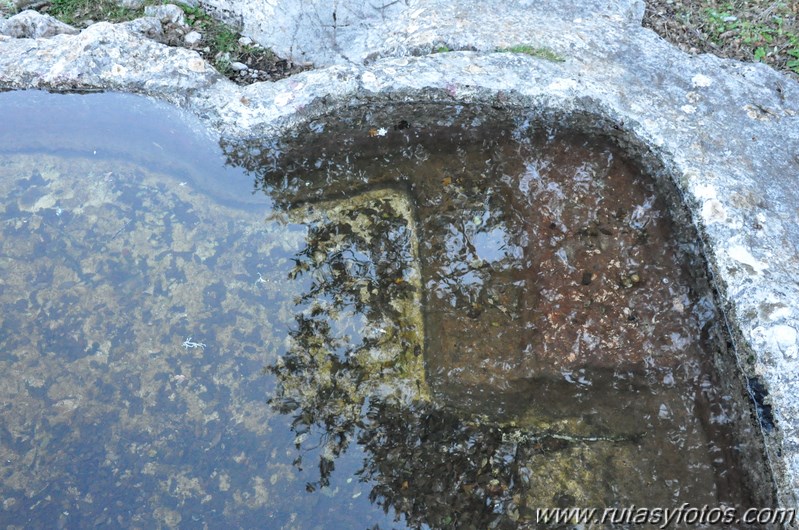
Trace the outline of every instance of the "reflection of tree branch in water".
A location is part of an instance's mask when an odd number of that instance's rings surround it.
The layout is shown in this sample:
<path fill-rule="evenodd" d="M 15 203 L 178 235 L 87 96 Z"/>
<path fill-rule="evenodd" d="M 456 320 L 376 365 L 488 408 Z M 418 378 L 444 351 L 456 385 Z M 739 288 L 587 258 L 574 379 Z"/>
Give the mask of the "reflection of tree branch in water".
<path fill-rule="evenodd" d="M 304 311 L 295 316 L 297 326 L 291 331 L 292 345 L 282 361 L 269 368 L 279 381 L 277 393 L 271 402 L 280 412 L 295 416 L 292 425 L 300 458 L 318 450 L 319 480 L 306 485 L 309 491 L 330 485 L 335 459 L 345 453 L 354 439 L 366 455 L 359 476 L 372 485 L 371 501 L 406 518 L 411 527 L 471 524 L 482 528 L 495 521 L 507 526 L 524 517 L 521 499 L 531 486 L 522 476 L 530 471 L 523 467 L 532 455 L 556 451 L 585 441 L 519 435 L 520 431 L 463 418 L 397 391 L 397 383 L 388 384 L 403 368 L 396 358 L 373 364 L 367 356 L 396 343 L 405 354 L 419 355 L 418 344 L 403 339 L 411 330 L 404 330 L 395 301 L 411 299 L 414 287 L 402 278 L 413 266 L 407 222 L 386 200 L 332 214 L 322 214 L 322 220 L 310 225 L 306 247 L 295 256 L 295 277 L 305 274 L 313 280 L 298 300 Z M 449 226 L 458 241 L 452 250 L 458 255 L 437 252 L 430 256 L 443 289 L 459 299 L 457 305 L 470 311 L 487 303 L 501 307 L 486 294 L 485 278 L 495 266 L 481 261 L 473 236 L 504 225 L 501 208 L 490 205 L 491 197 L 483 204 L 458 208 L 439 215 L 429 227 L 432 232 Z M 373 337 L 364 334 L 349 343 L 336 333 L 347 310 L 350 317 L 363 316 L 369 323 L 378 323 L 383 333 Z M 322 200 L 303 207 L 324 210 Z M 446 268 L 459 263 L 464 266 L 454 271 Z M 508 267 L 500 256 L 496 266 Z"/>
<path fill-rule="evenodd" d="M 291 342 L 287 355 L 266 369 L 278 377 L 278 390 L 270 403 L 281 413 L 295 415 L 292 423 L 297 449 L 312 450 L 305 441 L 313 431 L 318 430 L 321 453 L 319 460 L 320 479 L 318 483 L 307 485 L 309 489 L 328 485 L 335 458 L 345 451 L 361 422 L 361 408 L 367 398 L 380 391 L 381 384 L 405 375 L 403 358 L 415 358 L 420 354 L 419 341 L 414 341 L 415 323 L 404 318 L 401 301 L 412 301 L 418 294 L 416 286 L 404 279 L 412 270 L 415 258 L 409 250 L 411 243 L 407 221 L 391 202 L 377 200 L 369 204 L 324 214 L 322 219 L 311 225 L 306 240 L 306 246 L 294 256 L 295 267 L 288 277 L 296 280 L 305 274 L 313 280 L 296 302 L 300 310 L 295 316 L 295 327 L 288 332 Z M 359 331 L 351 329 L 359 314 L 366 319 L 365 327 Z M 343 336 L 345 330 L 357 336 Z"/>
<path fill-rule="evenodd" d="M 386 202 L 373 207 L 345 209 L 310 226 L 305 247 L 295 255 L 295 280 L 304 275 L 314 279 L 297 301 L 298 310 L 288 352 L 267 370 L 277 377 L 278 388 L 270 403 L 279 412 L 293 417 L 291 427 L 299 454 L 294 464 L 301 468 L 305 457 L 314 456 L 318 461 L 318 480 L 306 484 L 308 492 L 330 486 L 336 462 L 355 441 L 365 457 L 357 475 L 371 486 L 370 500 L 414 528 L 451 526 L 511 528 L 532 517 L 525 500 L 535 487 L 531 460 L 589 443 L 618 443 L 635 441 L 629 438 L 575 437 L 544 433 L 538 435 L 512 427 L 500 427 L 484 418 L 468 419 L 419 399 L 416 387 L 403 394 L 403 358 L 418 358 L 420 345 L 407 337 L 415 331 L 396 303 L 419 294 L 405 276 L 412 273 L 414 259 L 406 219 Z M 381 330 L 370 335 L 366 330 L 350 340 L 341 334 L 342 320 L 352 321 L 359 315 Z M 381 352 L 393 348 L 399 353 L 380 359 Z M 451 222 L 468 236 L 466 224 Z"/>
<path fill-rule="evenodd" d="M 359 473 L 362 480 L 373 484 L 369 499 L 387 511 L 394 509 L 397 518 L 402 513 L 410 527 L 499 528 L 517 528 L 519 522 L 532 520 L 533 508 L 525 500 L 534 492 L 532 460 L 544 458 L 589 442 L 634 443 L 635 437 L 571 437 L 546 433 L 534 435 L 515 428 L 492 425 L 486 418 L 465 420 L 445 410 L 427 404 L 405 407 L 374 399 L 369 402 L 364 424 L 359 428 L 358 441 L 367 456 Z"/>

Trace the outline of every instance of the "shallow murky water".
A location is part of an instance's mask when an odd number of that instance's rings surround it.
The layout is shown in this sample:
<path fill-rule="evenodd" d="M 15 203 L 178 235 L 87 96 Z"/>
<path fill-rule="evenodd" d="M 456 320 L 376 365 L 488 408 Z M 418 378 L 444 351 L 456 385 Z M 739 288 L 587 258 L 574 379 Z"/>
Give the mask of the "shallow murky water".
<path fill-rule="evenodd" d="M 611 506 L 748 505 L 754 501 L 743 459 L 756 430 L 715 373 L 714 312 L 710 297 L 696 286 L 701 265 L 690 237 L 675 229 L 653 183 L 609 143 L 457 107 L 371 114 L 362 110 L 332 124 L 313 122 L 308 132 L 281 144 L 226 146 L 228 164 L 196 125 L 165 107 L 126 95 L 0 94 L 5 123 L 0 126 L 0 268 L 0 361 L 2 524 L 15 526 L 242 528 L 532 527 L 534 508 L 556 506 Z"/>

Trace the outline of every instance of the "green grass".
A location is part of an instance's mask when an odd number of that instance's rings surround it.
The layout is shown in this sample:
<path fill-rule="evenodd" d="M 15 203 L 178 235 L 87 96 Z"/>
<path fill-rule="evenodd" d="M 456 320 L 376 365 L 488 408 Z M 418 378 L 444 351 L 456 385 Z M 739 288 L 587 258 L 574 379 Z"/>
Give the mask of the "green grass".
<path fill-rule="evenodd" d="M 543 47 L 536 47 L 531 45 L 522 44 L 504 48 L 499 48 L 494 51 L 501 52 L 523 54 L 543 59 L 554 62 L 564 62 L 565 59 L 549 48 Z M 432 51 L 433 54 L 450 52 L 455 51 L 445 44 L 438 44 L 433 46 Z"/>
<path fill-rule="evenodd" d="M 0 0 L 0 17 L 4 13 L 16 13 L 17 10 L 15 4 L 10 0 Z"/>
<path fill-rule="evenodd" d="M 565 59 L 549 48 L 543 47 L 536 47 L 531 45 L 522 44 L 504 48 L 500 48 L 495 51 L 500 52 L 523 54 L 543 59 L 554 62 L 564 62 Z"/>
<path fill-rule="evenodd" d="M 115 22 L 113 23 L 128 21 L 144 15 L 144 8 L 136 9 L 129 9 L 118 6 L 113 0 L 53 0 L 47 13 L 68 24 L 78 25 L 88 20 Z M 228 53 L 236 51 L 240 34 L 234 29 L 214 19 L 201 8 L 193 7 L 184 4 L 176 3 L 185 12 L 187 24 L 203 34 L 206 43 L 216 53 Z M 158 5 L 170 3 L 164 0 L 145 1 L 145 5 Z"/>
<path fill-rule="evenodd" d="M 769 16 L 750 19 L 740 15 L 740 11 L 733 3 L 726 3 L 714 8 L 708 8 L 704 10 L 705 20 L 704 27 L 711 40 L 718 45 L 724 45 L 726 40 L 735 39 L 739 41 L 741 46 L 751 54 L 753 60 L 757 61 L 766 62 L 766 58 L 775 53 L 780 52 L 790 57 L 784 65 L 790 70 L 799 75 L 799 30 L 786 24 L 786 17 L 790 15 L 787 4 L 777 2 Z"/>
<path fill-rule="evenodd" d="M 239 32 L 227 25 L 216 20 L 201 8 L 193 7 L 183 4 L 178 4 L 185 13 L 187 23 L 202 34 L 207 44 L 211 49 L 209 58 L 219 72 L 225 74 L 230 73 L 231 55 L 238 51 L 239 47 L 238 40 L 241 36 Z"/>
<path fill-rule="evenodd" d="M 112 0 L 53 0 L 46 12 L 63 22 L 72 25 L 77 25 L 86 20 L 117 22 L 128 21 L 143 15 L 143 9 L 130 9 L 121 7 Z"/>
<path fill-rule="evenodd" d="M 222 75 L 229 75 L 233 73 L 230 67 L 231 62 L 245 58 L 263 62 L 275 61 L 275 57 L 271 50 L 240 45 L 238 41 L 241 36 L 237 30 L 215 19 L 202 9 L 177 2 L 177 5 L 183 10 L 187 24 L 202 34 L 204 39 L 203 46 L 208 47 L 208 51 L 201 50 L 204 56 Z M 144 7 L 137 9 L 129 9 L 118 6 L 113 0 L 53 0 L 50 6 L 46 9 L 47 13 L 68 24 L 80 27 L 88 20 L 105 21 L 116 23 L 135 19 L 144 15 Z M 165 0 L 146 0 L 144 6 L 170 3 Z"/>
<path fill-rule="evenodd" d="M 186 16 L 187 23 L 192 26 L 205 36 L 206 42 L 210 43 L 211 47 L 219 52 L 232 52 L 237 48 L 240 35 L 236 30 L 216 20 L 203 10 L 199 8 L 193 7 L 187 5 L 179 4 Z"/>

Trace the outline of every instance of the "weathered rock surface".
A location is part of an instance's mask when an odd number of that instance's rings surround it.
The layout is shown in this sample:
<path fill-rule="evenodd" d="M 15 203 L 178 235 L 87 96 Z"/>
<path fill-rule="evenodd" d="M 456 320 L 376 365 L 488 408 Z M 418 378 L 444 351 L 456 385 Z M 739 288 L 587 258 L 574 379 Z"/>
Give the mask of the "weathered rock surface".
<path fill-rule="evenodd" d="M 4 35 L 16 38 L 47 38 L 61 34 L 77 34 L 80 30 L 61 22 L 49 15 L 44 15 L 32 10 L 26 10 L 6 20 L 0 20 L 0 35 Z"/>
<path fill-rule="evenodd" d="M 364 62 L 381 56 L 429 53 L 435 46 L 444 45 L 451 50 L 471 50 L 488 51 L 520 44 L 547 46 L 561 52 L 580 43 L 580 25 L 594 26 L 597 22 L 628 23 L 639 24 L 644 12 L 644 3 L 639 0 L 614 0 L 609 2 L 545 1 L 524 0 L 511 2 L 424 0 L 365 2 L 354 0 L 297 2 L 290 0 L 203 0 L 201 4 L 217 13 L 228 22 L 241 27 L 243 32 L 264 46 L 270 46 L 280 56 L 290 58 L 296 62 L 312 62 L 319 66 Z M 538 30 L 543 27 L 549 28 L 545 33 Z"/>
<path fill-rule="evenodd" d="M 346 106 L 385 100 L 463 102 L 481 101 L 538 114 L 592 112 L 623 131 L 632 149 L 649 148 L 678 186 L 692 212 L 728 322 L 737 359 L 746 376 L 763 381 L 774 416 L 774 428 L 765 434 L 782 506 L 796 507 L 799 494 L 799 399 L 794 390 L 799 384 L 799 283 L 796 279 L 799 259 L 799 84 L 762 65 L 738 63 L 709 56 L 687 56 L 640 26 L 641 2 L 458 2 L 433 0 L 384 3 L 378 7 L 352 2 L 255 2 L 211 0 L 205 3 L 241 26 L 257 41 L 297 60 L 313 60 L 319 68 L 278 82 L 238 87 L 220 76 L 193 51 L 163 47 L 125 25 L 95 24 L 78 35 L 38 39 L 0 38 L 0 87 L 122 90 L 155 96 L 189 109 L 229 141 L 275 135 Z M 549 48 L 564 59 L 560 63 L 522 54 L 492 52 L 518 43 Z M 417 56 L 440 44 L 463 51 Z"/>
<path fill-rule="evenodd" d="M 195 52 L 180 48 L 166 47 L 142 35 L 158 32 L 158 20 L 150 18 L 119 25 L 104 23 L 94 24 L 76 36 L 70 37 L 63 35 L 48 39 L 7 39 L 0 43 L 2 54 L 3 85 L 9 88 L 87 88 L 93 86 L 161 96 L 174 103 L 185 104 L 189 93 L 202 89 L 208 89 L 219 83 L 233 86 L 209 65 Z"/>
<path fill-rule="evenodd" d="M 143 17 L 121 24 L 126 28 L 147 38 L 166 45 L 166 37 L 163 29 L 163 25 L 159 19 L 154 17 Z"/>
<path fill-rule="evenodd" d="M 185 24 L 185 16 L 183 10 L 178 6 L 174 4 L 164 4 L 166 5 L 149 6 L 145 7 L 145 16 L 152 17 L 159 19 L 162 23 Z"/>

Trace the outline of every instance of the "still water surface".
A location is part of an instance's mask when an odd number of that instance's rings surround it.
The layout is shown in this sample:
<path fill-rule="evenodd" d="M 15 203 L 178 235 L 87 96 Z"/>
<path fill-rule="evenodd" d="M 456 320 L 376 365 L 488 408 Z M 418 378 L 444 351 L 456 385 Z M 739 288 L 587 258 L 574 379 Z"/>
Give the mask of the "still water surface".
<path fill-rule="evenodd" d="M 134 96 L 0 93 L 0 271 L 0 467 L 3 503 L 0 522 L 16 527 L 347 528 L 532 528 L 535 507 L 610 506 L 747 505 L 752 502 L 734 422 L 749 417 L 720 389 L 713 368 L 715 315 L 711 299 L 701 288 L 696 244 L 674 227 L 653 183 L 606 141 L 549 130 L 521 120 L 485 120 L 478 111 L 456 107 L 438 109 L 440 120 L 423 112 L 361 113 L 338 126 L 316 122 L 299 138 L 269 145 L 216 145 L 199 124 L 169 107 Z"/>

